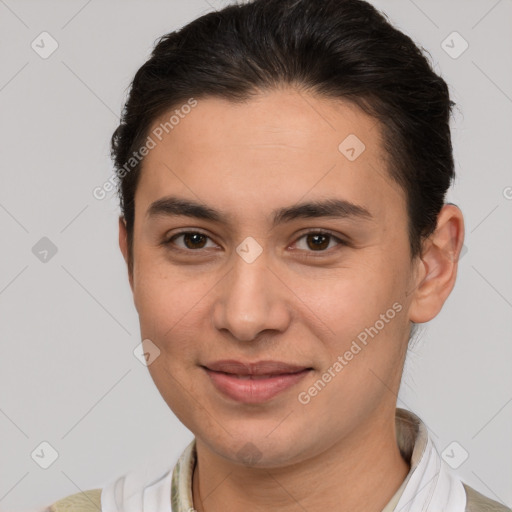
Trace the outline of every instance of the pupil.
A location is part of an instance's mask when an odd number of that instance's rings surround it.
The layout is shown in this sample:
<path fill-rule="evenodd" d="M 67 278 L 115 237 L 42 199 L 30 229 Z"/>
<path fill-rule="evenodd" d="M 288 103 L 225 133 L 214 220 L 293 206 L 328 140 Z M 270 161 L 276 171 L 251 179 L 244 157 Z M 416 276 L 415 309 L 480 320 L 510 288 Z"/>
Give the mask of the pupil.
<path fill-rule="evenodd" d="M 314 246 L 309 248 L 323 249 L 327 247 L 328 245 L 328 236 L 324 235 L 309 235 L 308 239 L 314 239 L 313 245 Z M 321 241 L 319 240 L 323 240 L 323 242 Z"/>
<path fill-rule="evenodd" d="M 204 241 L 205 236 L 199 233 L 195 233 L 191 234 L 186 234 L 184 237 L 185 245 L 189 248 L 197 248 L 197 244 L 200 243 L 201 239 Z M 192 243 L 190 244 L 187 242 L 193 239 Z M 203 247 L 204 243 L 200 246 Z"/>

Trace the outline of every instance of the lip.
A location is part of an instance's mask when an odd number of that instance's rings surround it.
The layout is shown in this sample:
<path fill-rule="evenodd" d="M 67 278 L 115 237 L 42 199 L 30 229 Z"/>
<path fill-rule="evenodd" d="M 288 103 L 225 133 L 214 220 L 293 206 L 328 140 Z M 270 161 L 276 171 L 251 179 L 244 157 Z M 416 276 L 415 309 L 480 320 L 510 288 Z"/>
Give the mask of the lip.
<path fill-rule="evenodd" d="M 245 363 L 235 360 L 220 360 L 202 365 L 209 369 L 209 370 L 239 375 L 274 375 L 296 373 L 309 367 L 305 365 L 299 365 L 286 363 L 281 361 L 265 360 L 254 362 L 249 362 Z"/>
<path fill-rule="evenodd" d="M 306 376 L 313 368 L 286 363 L 279 361 L 261 361 L 253 363 L 244 363 L 233 360 L 224 360 L 202 365 L 216 389 L 233 400 L 244 403 L 251 404 L 263 403 L 296 384 Z"/>

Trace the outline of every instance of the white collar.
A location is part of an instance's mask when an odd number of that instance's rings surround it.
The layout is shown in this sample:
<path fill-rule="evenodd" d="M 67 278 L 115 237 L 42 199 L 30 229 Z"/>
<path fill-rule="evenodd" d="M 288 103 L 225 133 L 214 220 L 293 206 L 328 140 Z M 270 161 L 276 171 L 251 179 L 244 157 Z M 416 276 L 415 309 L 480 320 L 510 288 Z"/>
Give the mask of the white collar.
<path fill-rule="evenodd" d="M 466 505 L 466 494 L 461 480 L 441 458 L 430 438 L 425 424 L 414 414 L 407 410 L 396 408 L 397 439 L 401 452 L 410 462 L 411 468 L 407 478 L 406 485 L 394 510 L 398 512 L 464 512 Z M 155 477 L 151 477 L 147 471 L 132 471 L 109 483 L 103 490 L 101 496 L 102 512 L 189 512 L 193 511 L 192 488 L 192 475 L 196 461 L 195 438 L 183 452 L 174 467 Z"/>
<path fill-rule="evenodd" d="M 465 512 L 466 504 L 466 493 L 461 480 L 439 455 L 428 433 L 427 427 L 418 416 L 404 409 L 396 408 L 397 441 L 401 451 L 410 461 L 411 468 L 407 477 L 407 483 L 395 508 L 395 512 Z"/>

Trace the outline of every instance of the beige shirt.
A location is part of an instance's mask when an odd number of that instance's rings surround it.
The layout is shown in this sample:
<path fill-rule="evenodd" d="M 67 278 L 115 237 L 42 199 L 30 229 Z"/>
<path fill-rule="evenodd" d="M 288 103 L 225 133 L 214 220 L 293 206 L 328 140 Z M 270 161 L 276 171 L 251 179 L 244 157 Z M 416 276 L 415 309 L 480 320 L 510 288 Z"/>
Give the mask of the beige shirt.
<path fill-rule="evenodd" d="M 431 481 L 437 482 L 442 472 L 439 466 L 441 460 L 434 452 L 425 424 L 415 415 L 408 410 L 396 409 L 396 425 L 397 441 L 401 454 L 410 465 L 410 470 L 406 478 L 382 512 L 417 512 L 424 511 L 447 512 L 512 512 L 512 509 L 486 497 L 460 481 L 455 476 L 449 477 L 445 475 L 441 497 L 452 505 L 436 505 L 431 501 L 436 493 L 435 485 L 429 486 Z M 133 473 L 129 473 L 111 482 L 102 489 L 94 489 L 75 494 L 60 500 L 49 507 L 43 512 L 194 512 L 192 488 L 192 477 L 196 462 L 196 444 L 194 439 L 185 449 L 176 464 L 164 474 L 149 482 L 141 480 Z M 435 465 L 434 478 L 429 477 L 433 468 L 427 469 L 428 462 Z M 422 492 L 426 492 L 426 498 L 421 497 Z M 402 503 L 396 508 L 403 496 Z M 450 492 L 450 484 L 453 488 Z"/>

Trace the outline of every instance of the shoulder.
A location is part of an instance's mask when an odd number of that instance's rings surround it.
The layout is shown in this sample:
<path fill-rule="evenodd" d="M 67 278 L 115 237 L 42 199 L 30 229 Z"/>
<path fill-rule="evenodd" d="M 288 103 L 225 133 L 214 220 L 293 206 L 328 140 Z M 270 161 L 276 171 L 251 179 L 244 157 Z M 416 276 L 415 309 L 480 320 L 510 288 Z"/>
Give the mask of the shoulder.
<path fill-rule="evenodd" d="M 101 511 L 101 495 L 102 489 L 94 489 L 92 490 L 88 490 L 68 496 L 50 505 L 44 512 L 96 512 Z"/>
<path fill-rule="evenodd" d="M 463 483 L 467 498 L 466 508 L 465 512 L 512 512 L 512 510 L 504 505 L 485 496 L 469 486 L 467 484 Z"/>

